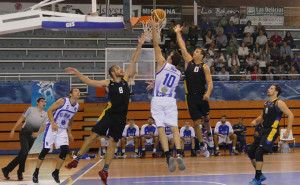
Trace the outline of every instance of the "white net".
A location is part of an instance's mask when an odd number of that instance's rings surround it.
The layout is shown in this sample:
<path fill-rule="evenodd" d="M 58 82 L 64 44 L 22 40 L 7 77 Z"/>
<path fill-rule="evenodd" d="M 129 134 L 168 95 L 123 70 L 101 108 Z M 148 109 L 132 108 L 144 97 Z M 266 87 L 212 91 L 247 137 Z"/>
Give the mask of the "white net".
<path fill-rule="evenodd" d="M 149 21 L 144 21 L 141 22 L 143 26 L 144 34 L 145 35 L 147 40 L 152 40 L 152 25 L 151 27 L 150 22 L 148 22 L 153 19 L 152 18 L 152 17 L 149 19 Z M 166 22 L 167 22 L 165 18 L 164 21 L 158 22 L 158 26 L 156 28 L 157 34 L 157 38 L 160 39 L 161 37 L 161 30 L 166 26 Z"/>

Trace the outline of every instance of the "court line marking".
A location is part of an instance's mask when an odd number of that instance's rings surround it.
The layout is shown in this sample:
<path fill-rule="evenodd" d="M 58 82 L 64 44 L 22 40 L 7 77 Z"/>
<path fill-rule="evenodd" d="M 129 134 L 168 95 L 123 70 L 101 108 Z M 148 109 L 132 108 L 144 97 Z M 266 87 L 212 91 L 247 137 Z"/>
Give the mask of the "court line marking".
<path fill-rule="evenodd" d="M 66 180 L 64 181 L 69 180 L 68 182 L 63 182 L 62 184 L 66 183 L 66 185 L 71 185 L 75 183 L 77 181 L 84 175 L 97 165 L 104 160 L 102 159 L 97 162 L 95 163 L 90 163 L 81 169 L 71 176 L 66 179 Z M 82 174 L 80 175 L 73 180 L 72 177 L 73 176 L 77 176 L 78 174 Z M 88 169 L 85 169 L 86 168 Z"/>
<path fill-rule="evenodd" d="M 226 184 L 217 182 L 203 181 L 139 181 L 135 182 L 131 182 L 137 184 L 153 183 L 161 183 L 159 182 L 168 183 L 173 183 L 180 182 L 189 183 L 193 183 L 198 182 L 211 184 L 222 185 L 228 185 Z"/>

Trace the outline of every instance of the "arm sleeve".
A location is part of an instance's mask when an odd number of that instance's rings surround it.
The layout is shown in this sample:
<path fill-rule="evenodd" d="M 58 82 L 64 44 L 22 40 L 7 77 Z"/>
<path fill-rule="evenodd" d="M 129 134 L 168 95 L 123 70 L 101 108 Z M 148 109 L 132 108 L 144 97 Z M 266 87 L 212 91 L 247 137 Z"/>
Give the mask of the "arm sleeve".
<path fill-rule="evenodd" d="M 139 136 L 139 127 L 136 125 L 135 124 L 136 130 L 135 136 Z"/>
<path fill-rule="evenodd" d="M 24 113 L 23 112 L 23 117 L 27 118 L 31 111 L 31 107 L 28 107 Z"/>
<path fill-rule="evenodd" d="M 191 133 L 191 137 L 194 138 L 195 136 L 195 132 L 193 128 L 194 127 L 190 127 Z"/>
<path fill-rule="evenodd" d="M 125 137 L 126 137 L 127 129 L 128 129 L 128 125 L 126 125 L 123 131 L 122 136 Z"/>

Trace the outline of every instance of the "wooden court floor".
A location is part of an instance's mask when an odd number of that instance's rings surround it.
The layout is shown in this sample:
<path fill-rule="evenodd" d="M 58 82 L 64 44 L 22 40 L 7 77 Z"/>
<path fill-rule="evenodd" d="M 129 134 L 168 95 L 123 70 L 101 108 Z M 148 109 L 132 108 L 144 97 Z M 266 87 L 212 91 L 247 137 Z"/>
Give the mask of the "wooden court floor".
<path fill-rule="evenodd" d="M 210 158 L 198 157 L 185 157 L 184 160 L 187 167 L 185 171 L 176 171 L 172 173 L 169 172 L 164 158 L 156 158 L 134 159 L 130 158 L 122 159 L 114 159 L 109 170 L 109 185 L 129 185 L 139 184 L 148 185 L 152 184 L 165 185 L 199 185 L 211 185 L 215 184 L 220 185 L 247 185 L 254 176 L 254 170 L 250 163 L 247 155 L 232 156 L 228 155 L 212 156 Z M 285 153 L 277 153 L 264 156 L 264 162 L 263 172 L 268 179 L 262 184 L 277 185 L 296 185 L 300 184 L 300 149 L 296 149 L 295 152 Z M 68 170 L 64 168 L 60 171 L 61 184 L 66 185 L 74 184 L 75 185 L 88 185 L 101 184 L 98 175 L 98 171 L 103 167 L 103 160 L 97 156 L 95 159 L 82 159 L 76 169 Z M 16 169 L 10 173 L 11 180 L 5 180 L 1 172 L 0 185 L 29 185 L 34 184 L 31 180 L 33 172 L 35 168 L 37 155 L 29 155 L 26 165 L 26 170 L 23 181 L 17 181 Z M 55 181 L 51 178 L 51 173 L 54 169 L 56 164 L 57 155 L 50 154 L 46 158 L 40 170 L 39 185 L 56 185 Z M 7 165 L 15 156 L 0 156 L 0 162 L 1 168 Z M 66 162 L 69 162 L 71 159 L 67 157 Z"/>

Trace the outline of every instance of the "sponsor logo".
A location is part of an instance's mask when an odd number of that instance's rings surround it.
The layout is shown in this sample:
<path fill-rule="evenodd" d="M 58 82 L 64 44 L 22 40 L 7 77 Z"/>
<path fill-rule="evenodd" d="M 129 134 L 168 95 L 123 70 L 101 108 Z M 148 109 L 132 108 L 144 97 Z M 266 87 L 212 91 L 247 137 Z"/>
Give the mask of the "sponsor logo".
<path fill-rule="evenodd" d="M 67 29 L 68 28 L 73 27 L 75 27 L 75 22 L 69 22 L 67 23 L 66 24 Z"/>

